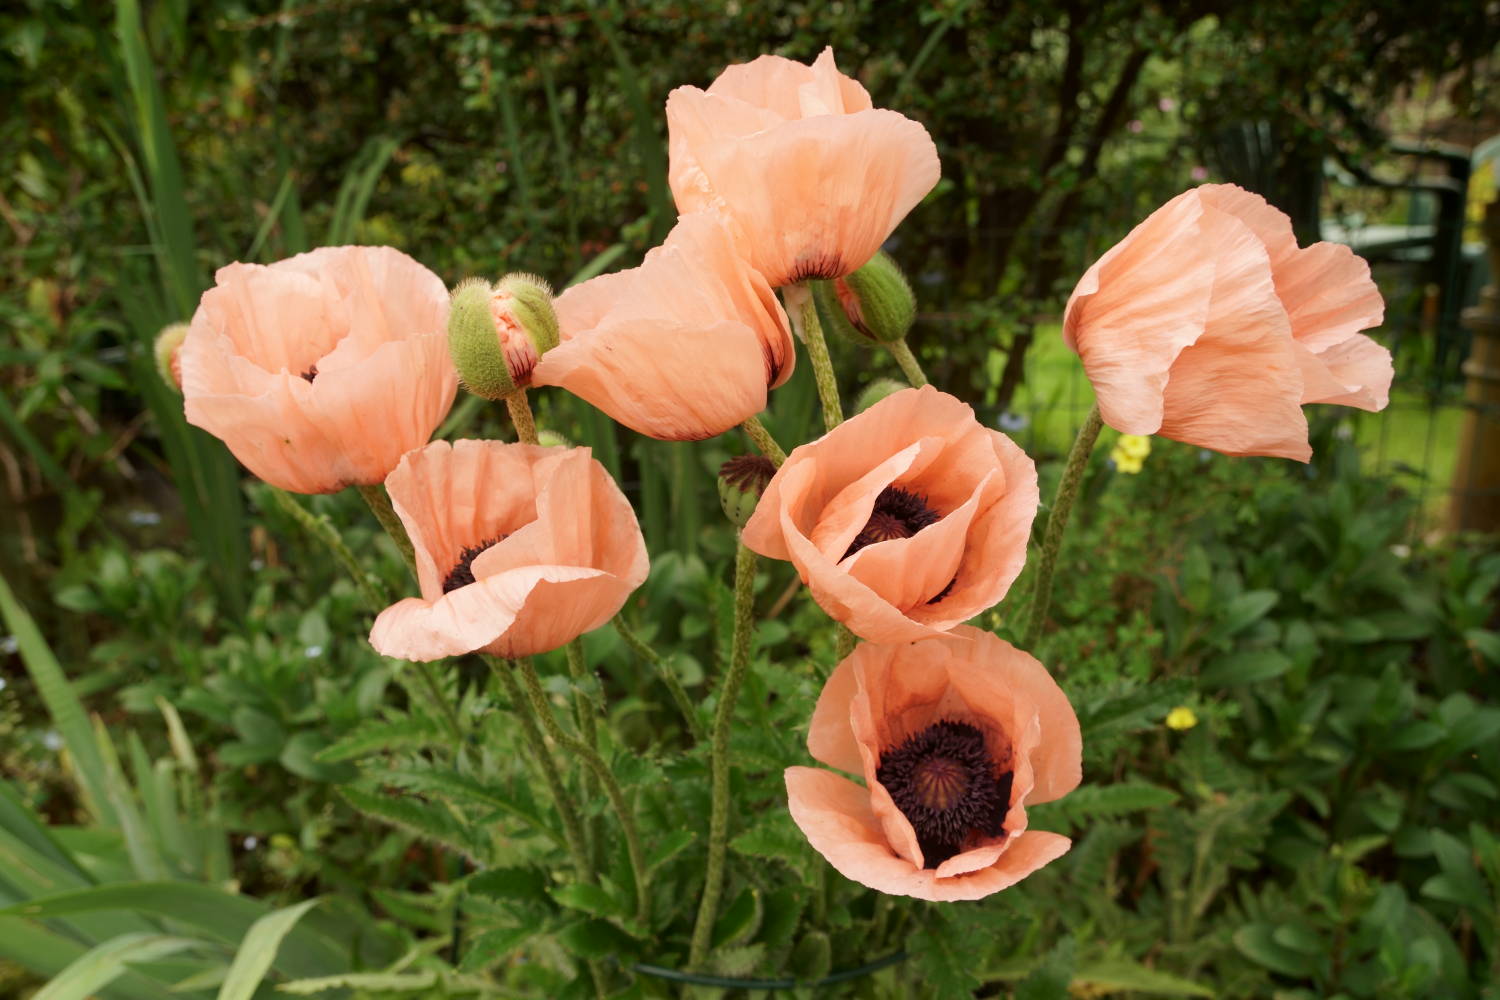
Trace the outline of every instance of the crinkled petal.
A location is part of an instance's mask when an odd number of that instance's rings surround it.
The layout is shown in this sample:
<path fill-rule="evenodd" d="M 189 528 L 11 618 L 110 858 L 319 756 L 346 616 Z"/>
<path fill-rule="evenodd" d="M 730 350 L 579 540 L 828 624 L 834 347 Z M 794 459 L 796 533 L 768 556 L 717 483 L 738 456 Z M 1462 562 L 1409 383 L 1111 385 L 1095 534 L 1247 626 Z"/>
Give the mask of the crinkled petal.
<path fill-rule="evenodd" d="M 1326 372 L 1334 391 L 1304 393 L 1303 403 L 1328 403 L 1352 406 L 1371 411 L 1379 411 L 1386 407 L 1394 374 L 1391 352 L 1365 335 L 1356 334 L 1314 356 L 1317 364 Z"/>
<path fill-rule="evenodd" d="M 1201 225 L 1204 209 L 1194 192 L 1189 190 L 1157 210 L 1090 267 L 1076 287 L 1066 307 L 1063 332 L 1065 342 L 1079 354 L 1096 393 L 1104 423 L 1124 433 L 1154 434 L 1162 423 L 1168 374 L 1180 353 L 1200 338 L 1208 318 L 1215 277 L 1215 253 L 1206 252 Z"/>

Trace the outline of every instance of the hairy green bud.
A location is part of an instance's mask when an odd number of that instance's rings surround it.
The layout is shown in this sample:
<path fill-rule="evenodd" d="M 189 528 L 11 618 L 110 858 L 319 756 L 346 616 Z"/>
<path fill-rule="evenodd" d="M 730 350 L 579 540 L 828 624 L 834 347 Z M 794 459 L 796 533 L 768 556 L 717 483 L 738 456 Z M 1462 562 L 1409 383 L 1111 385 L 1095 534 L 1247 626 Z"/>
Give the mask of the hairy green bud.
<path fill-rule="evenodd" d="M 718 489 L 723 510 L 727 518 L 738 527 L 743 527 L 753 513 L 765 489 L 775 474 L 777 468 L 770 459 L 759 455 L 747 455 L 730 459 L 721 466 L 718 479 Z"/>
<path fill-rule="evenodd" d="M 868 347 L 903 340 L 915 319 L 915 299 L 909 284 L 897 264 L 885 252 L 878 252 L 866 264 L 846 277 L 818 283 L 817 292 L 822 313 L 828 317 L 831 326 L 847 339 Z"/>
<path fill-rule="evenodd" d="M 512 273 L 493 286 L 482 279 L 469 279 L 457 285 L 452 294 L 448 326 L 450 354 L 464 385 L 473 393 L 492 400 L 504 398 L 530 385 L 532 373 L 542 354 L 559 343 L 559 333 L 550 287 L 539 276 Z"/>
<path fill-rule="evenodd" d="M 862 412 L 894 393 L 911 387 L 904 382 L 890 378 L 880 378 L 873 381 L 862 390 L 856 400 L 854 408 L 855 413 Z"/>
<path fill-rule="evenodd" d="M 154 359 L 158 373 L 167 386 L 180 393 L 181 389 L 181 375 L 179 357 L 180 348 L 189 330 L 189 324 L 178 322 L 164 327 L 158 335 L 154 344 Z"/>

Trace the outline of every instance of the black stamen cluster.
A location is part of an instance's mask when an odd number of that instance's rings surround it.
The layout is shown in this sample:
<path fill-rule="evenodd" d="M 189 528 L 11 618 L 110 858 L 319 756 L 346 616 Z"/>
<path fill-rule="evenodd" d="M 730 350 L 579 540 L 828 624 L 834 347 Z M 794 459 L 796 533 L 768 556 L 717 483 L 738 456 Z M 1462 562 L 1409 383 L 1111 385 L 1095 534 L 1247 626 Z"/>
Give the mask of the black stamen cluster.
<path fill-rule="evenodd" d="M 301 373 L 300 377 L 304 379 L 310 383 L 314 382 L 318 374 L 317 364 L 314 364 L 307 370 Z"/>
<path fill-rule="evenodd" d="M 924 729 L 881 755 L 876 777 L 912 825 L 927 869 L 933 869 L 961 851 L 972 833 L 995 837 L 1004 832 L 1004 817 L 1009 805 L 1013 774 L 1010 770 L 997 776 L 981 730 L 970 724 L 943 720 Z"/>
<path fill-rule="evenodd" d="M 444 595 L 458 588 L 477 582 L 471 568 L 476 557 L 487 549 L 508 536 L 503 533 L 476 545 L 463 547 L 458 561 L 443 580 L 442 588 Z"/>
<path fill-rule="evenodd" d="M 942 516 L 927 506 L 926 497 L 894 486 L 887 486 L 877 497 L 870 517 L 842 557 L 846 559 L 864 547 L 879 541 L 910 537 L 923 528 L 940 520 Z"/>

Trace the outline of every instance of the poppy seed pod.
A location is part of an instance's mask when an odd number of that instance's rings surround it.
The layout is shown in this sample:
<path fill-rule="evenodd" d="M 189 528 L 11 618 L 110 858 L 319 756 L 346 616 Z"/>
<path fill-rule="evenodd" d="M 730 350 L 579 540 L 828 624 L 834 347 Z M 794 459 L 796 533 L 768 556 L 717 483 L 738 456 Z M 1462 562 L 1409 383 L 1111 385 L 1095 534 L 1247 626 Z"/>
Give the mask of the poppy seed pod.
<path fill-rule="evenodd" d="M 889 378 L 881 378 L 875 380 L 865 387 L 856 399 L 854 407 L 854 413 L 862 412 L 889 396 L 911 387 L 904 382 Z"/>
<path fill-rule="evenodd" d="M 818 283 L 815 290 L 822 312 L 834 330 L 852 342 L 871 347 L 904 339 L 915 318 L 915 299 L 907 279 L 893 259 L 883 252 L 877 252 L 865 265 L 846 277 Z"/>
<path fill-rule="evenodd" d="M 501 399 L 529 386 L 533 371 L 542 354 L 560 342 L 550 286 L 538 276 L 512 273 L 493 286 L 481 279 L 468 279 L 454 289 L 448 325 L 449 349 L 456 368 L 467 390 L 488 399 Z"/>
<path fill-rule="evenodd" d="M 156 367 L 161 378 L 170 388 L 180 393 L 181 374 L 179 356 L 179 350 L 190 328 L 188 323 L 177 322 L 164 327 L 156 338 L 153 350 Z"/>
<path fill-rule="evenodd" d="M 722 508 L 727 518 L 738 527 L 743 527 L 753 513 L 766 487 L 775 474 L 776 468 L 769 458 L 757 455 L 746 455 L 730 459 L 721 465 L 717 482 Z"/>

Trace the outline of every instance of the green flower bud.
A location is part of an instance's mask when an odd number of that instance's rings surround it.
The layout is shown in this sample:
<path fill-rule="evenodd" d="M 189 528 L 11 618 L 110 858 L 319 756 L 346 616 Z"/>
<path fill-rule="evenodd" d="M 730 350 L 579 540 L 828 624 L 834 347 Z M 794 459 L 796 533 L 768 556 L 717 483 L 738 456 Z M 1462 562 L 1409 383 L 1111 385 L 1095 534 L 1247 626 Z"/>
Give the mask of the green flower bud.
<path fill-rule="evenodd" d="M 745 455 L 728 460 L 721 466 L 718 479 L 718 489 L 725 516 L 738 527 L 743 527 L 754 511 L 767 485 L 776 473 L 776 467 L 770 459 L 759 455 Z"/>
<path fill-rule="evenodd" d="M 854 413 L 862 412 L 880 401 L 896 392 L 910 388 L 905 382 L 890 378 L 880 378 L 872 382 L 863 389 L 855 401 Z"/>
<path fill-rule="evenodd" d="M 897 264 L 885 252 L 878 252 L 865 265 L 846 277 L 818 283 L 816 293 L 819 297 L 820 312 L 828 318 L 831 326 L 849 340 L 868 346 L 894 342 L 905 338 L 915 318 L 915 299 L 909 284 Z"/>
<path fill-rule="evenodd" d="M 469 391 L 488 399 L 501 399 L 529 386 L 533 369 L 544 352 L 559 344 L 559 333 L 550 287 L 538 276 L 512 273 L 493 286 L 481 279 L 468 279 L 453 290 L 448 327 L 450 353 L 461 378 Z"/>
<path fill-rule="evenodd" d="M 174 390 L 180 393 L 181 377 L 179 354 L 181 346 L 189 330 L 189 324 L 178 322 L 164 327 L 157 337 L 154 344 L 154 357 L 157 370 L 164 383 Z"/>

